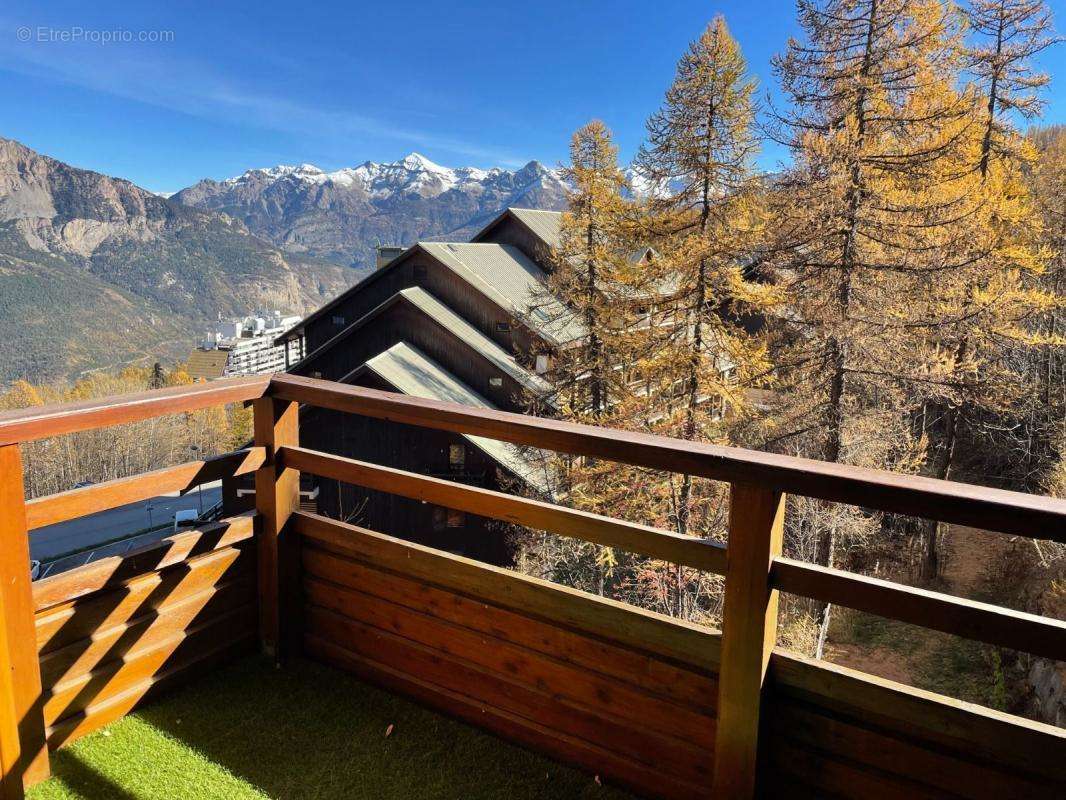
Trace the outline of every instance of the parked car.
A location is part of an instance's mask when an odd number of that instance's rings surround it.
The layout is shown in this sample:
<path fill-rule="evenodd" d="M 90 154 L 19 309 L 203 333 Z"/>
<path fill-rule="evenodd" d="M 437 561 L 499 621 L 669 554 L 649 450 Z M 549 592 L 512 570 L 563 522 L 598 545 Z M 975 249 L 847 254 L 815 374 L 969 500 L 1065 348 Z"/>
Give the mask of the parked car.
<path fill-rule="evenodd" d="M 198 512 L 194 509 L 189 509 L 185 510 L 180 510 L 175 513 L 173 523 L 173 529 L 175 532 L 195 527 L 198 521 Z"/>

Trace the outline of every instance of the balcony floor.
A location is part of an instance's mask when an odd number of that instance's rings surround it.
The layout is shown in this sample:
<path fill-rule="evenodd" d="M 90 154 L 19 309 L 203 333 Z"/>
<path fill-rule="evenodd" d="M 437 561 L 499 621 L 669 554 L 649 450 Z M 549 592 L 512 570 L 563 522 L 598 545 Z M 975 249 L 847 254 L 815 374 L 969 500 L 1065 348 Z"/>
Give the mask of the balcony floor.
<path fill-rule="evenodd" d="M 505 798 L 569 798 L 621 800 L 630 796 L 613 788 L 599 786 L 590 777 L 361 682 L 348 675 L 311 662 L 299 661 L 279 672 L 255 657 L 227 666 L 52 755 L 53 777 L 28 793 L 31 800 L 68 800 L 72 798 L 112 798 L 116 800 L 145 800 L 279 798 L 338 799 Z"/>

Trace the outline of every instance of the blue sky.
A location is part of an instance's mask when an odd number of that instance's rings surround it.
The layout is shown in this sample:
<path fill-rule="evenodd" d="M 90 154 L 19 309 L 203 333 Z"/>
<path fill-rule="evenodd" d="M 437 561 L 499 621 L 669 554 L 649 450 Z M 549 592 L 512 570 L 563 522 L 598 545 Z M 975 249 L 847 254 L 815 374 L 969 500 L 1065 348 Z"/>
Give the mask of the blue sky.
<path fill-rule="evenodd" d="M 328 170 L 372 160 L 394 160 L 414 150 L 448 166 L 516 166 L 535 158 L 552 165 L 565 158 L 569 134 L 587 120 L 599 116 L 613 129 L 625 161 L 637 150 L 647 115 L 657 107 L 680 55 L 716 12 L 724 13 L 765 93 L 775 91 L 769 61 L 795 30 L 791 0 L 704 2 L 597 0 L 393 2 L 169 2 L 26 2 L 7 0 L 0 9 L 0 134 L 76 165 L 127 178 L 152 190 L 173 191 L 204 177 L 225 178 L 251 167 L 308 161 Z M 1065 77 L 1048 94 L 1047 122 L 1066 122 L 1066 47 L 1060 46 L 1042 57 L 1042 69 Z M 1052 0 L 1060 31 L 1066 29 L 1066 0 Z M 785 154 L 773 148 L 762 155 L 762 165 L 771 167 Z M 108 34 L 135 41 L 99 41 Z"/>

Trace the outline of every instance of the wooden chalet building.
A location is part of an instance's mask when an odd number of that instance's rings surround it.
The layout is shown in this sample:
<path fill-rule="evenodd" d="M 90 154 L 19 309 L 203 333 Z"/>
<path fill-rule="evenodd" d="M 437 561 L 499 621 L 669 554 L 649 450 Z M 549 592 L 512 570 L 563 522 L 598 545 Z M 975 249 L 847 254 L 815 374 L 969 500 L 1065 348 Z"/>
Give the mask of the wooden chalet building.
<path fill-rule="evenodd" d="M 287 370 L 292 373 L 481 407 L 520 411 L 552 389 L 544 378 L 553 352 L 581 341 L 581 326 L 559 321 L 561 306 L 545 290 L 551 250 L 558 242 L 561 213 L 508 208 L 467 243 L 425 242 L 416 244 L 286 332 L 278 341 L 307 354 Z M 306 447 L 489 488 L 508 489 L 518 480 L 542 488 L 536 468 L 513 446 L 491 440 L 438 431 L 432 433 L 409 426 L 317 409 L 303 412 L 300 436 Z M 485 520 L 410 500 L 324 480 L 317 485 L 319 513 L 497 564 L 508 564 L 513 556 L 500 533 L 490 530 Z"/>

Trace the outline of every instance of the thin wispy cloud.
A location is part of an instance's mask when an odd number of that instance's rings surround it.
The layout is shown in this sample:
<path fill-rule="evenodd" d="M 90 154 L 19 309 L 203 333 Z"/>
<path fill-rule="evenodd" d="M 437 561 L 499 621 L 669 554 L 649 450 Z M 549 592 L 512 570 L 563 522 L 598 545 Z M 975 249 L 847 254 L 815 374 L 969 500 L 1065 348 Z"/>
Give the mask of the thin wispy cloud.
<path fill-rule="evenodd" d="M 511 168 L 526 163 L 503 149 L 487 147 L 438 133 L 398 125 L 383 118 L 346 109 L 328 108 L 293 97 L 265 94 L 240 85 L 200 63 L 174 58 L 160 58 L 157 51 L 162 48 L 112 47 L 39 44 L 0 40 L 0 69 L 23 76 L 79 87 L 188 115 L 295 135 L 318 141 L 368 136 L 401 143 L 405 146 L 443 151 Z"/>

